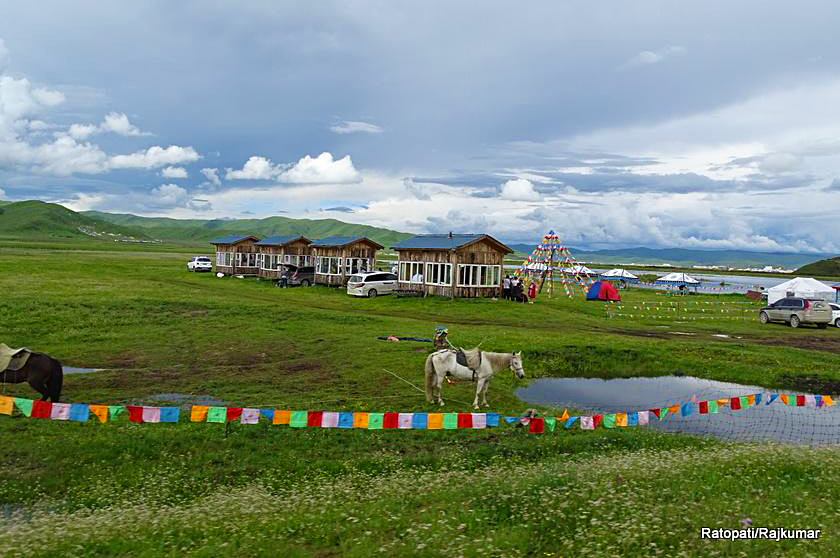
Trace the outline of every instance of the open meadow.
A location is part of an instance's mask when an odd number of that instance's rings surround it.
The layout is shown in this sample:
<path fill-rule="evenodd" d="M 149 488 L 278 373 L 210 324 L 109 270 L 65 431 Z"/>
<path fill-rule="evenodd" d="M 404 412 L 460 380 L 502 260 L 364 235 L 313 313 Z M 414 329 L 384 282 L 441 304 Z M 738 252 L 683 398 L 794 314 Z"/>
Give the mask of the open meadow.
<path fill-rule="evenodd" d="M 585 431 L 574 429 L 536 435 L 512 427 L 452 432 L 291 429 L 286 426 L 189 423 L 183 413 L 180 424 L 73 423 L 0 416 L 0 555 L 219 554 L 484 556 L 723 555 L 827 555 L 839 553 L 840 449 L 730 443 L 637 428 Z M 326 287 L 278 289 L 271 282 L 186 273 L 187 252 L 168 246 L 106 248 L 103 244 L 80 242 L 59 247 L 0 241 L 0 342 L 51 354 L 68 366 L 106 369 L 101 372 L 65 376 L 63 402 L 166 405 L 167 394 L 212 398 L 227 406 L 364 411 L 433 411 L 421 393 L 386 369 L 421 387 L 428 344 L 376 340 L 385 335 L 431 337 L 437 324 L 447 325 L 453 344 L 495 351 L 523 351 L 524 381 L 505 371 L 492 380 L 488 393 L 492 411 L 516 416 L 528 407 L 513 391 L 539 376 L 621 378 L 678 374 L 792 391 L 840 394 L 840 330 L 759 325 L 755 310 L 761 306 L 734 295 L 676 297 L 644 290 L 624 290 L 620 306 L 558 296 L 523 305 L 506 301 L 397 298 L 356 299 Z M 739 528 L 747 517 L 756 526 L 823 529 L 819 541 L 701 541 L 700 527 Z M 447 411 L 468 411 L 475 386 L 468 382 L 443 387 Z M 5 384 L 2 394 L 35 398 L 30 386 Z M 711 312 L 720 302 L 732 312 Z"/>

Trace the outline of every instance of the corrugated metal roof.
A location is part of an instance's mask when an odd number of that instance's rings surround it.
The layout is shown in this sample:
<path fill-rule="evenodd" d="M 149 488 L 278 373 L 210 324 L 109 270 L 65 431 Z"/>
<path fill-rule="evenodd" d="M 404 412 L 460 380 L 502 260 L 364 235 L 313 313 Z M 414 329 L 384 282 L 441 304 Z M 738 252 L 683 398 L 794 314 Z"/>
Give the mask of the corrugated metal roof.
<path fill-rule="evenodd" d="M 312 244 L 314 246 L 344 246 L 351 243 L 364 239 L 366 237 L 349 237 L 333 236 L 314 240 Z"/>
<path fill-rule="evenodd" d="M 299 235 L 281 235 L 279 236 L 271 236 L 264 239 L 256 243 L 257 245 L 264 246 L 281 246 L 294 241 L 301 238 L 306 238 Z"/>
<path fill-rule="evenodd" d="M 479 240 L 483 238 L 487 238 L 509 252 L 513 252 L 507 246 L 490 236 L 485 234 L 426 234 L 422 235 L 416 235 L 391 247 L 396 250 L 407 249 L 432 250 L 450 250 L 459 248 L 463 246 Z"/>
<path fill-rule="evenodd" d="M 211 244 L 234 244 L 243 240 L 250 238 L 258 238 L 253 235 L 249 235 L 229 235 L 221 237 L 215 239 L 210 241 Z"/>

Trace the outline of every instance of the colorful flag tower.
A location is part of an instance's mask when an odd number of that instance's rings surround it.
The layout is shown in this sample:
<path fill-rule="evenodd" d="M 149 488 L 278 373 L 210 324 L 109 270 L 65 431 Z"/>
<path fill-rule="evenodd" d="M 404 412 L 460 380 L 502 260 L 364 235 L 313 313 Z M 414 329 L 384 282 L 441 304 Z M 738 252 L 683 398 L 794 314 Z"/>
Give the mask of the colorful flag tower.
<path fill-rule="evenodd" d="M 575 260 L 568 248 L 561 243 L 557 234 L 553 231 L 549 231 L 542 239 L 540 243 L 532 253 L 523 263 L 514 274 L 522 280 L 528 282 L 538 281 L 538 289 L 541 294 L 544 287 L 548 296 L 552 296 L 556 284 L 562 285 L 566 295 L 572 298 L 575 287 L 579 287 L 584 295 L 593 282 L 586 268 Z"/>

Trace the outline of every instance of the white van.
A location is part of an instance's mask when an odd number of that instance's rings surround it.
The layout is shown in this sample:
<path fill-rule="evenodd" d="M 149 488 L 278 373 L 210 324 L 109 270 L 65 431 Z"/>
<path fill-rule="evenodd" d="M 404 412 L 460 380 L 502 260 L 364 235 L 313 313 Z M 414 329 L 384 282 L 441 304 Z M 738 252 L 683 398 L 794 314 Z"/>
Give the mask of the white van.
<path fill-rule="evenodd" d="M 347 294 L 355 296 L 363 296 L 372 298 L 384 294 L 391 294 L 398 286 L 397 277 L 395 274 L 387 272 L 369 272 L 352 275 L 347 284 Z"/>

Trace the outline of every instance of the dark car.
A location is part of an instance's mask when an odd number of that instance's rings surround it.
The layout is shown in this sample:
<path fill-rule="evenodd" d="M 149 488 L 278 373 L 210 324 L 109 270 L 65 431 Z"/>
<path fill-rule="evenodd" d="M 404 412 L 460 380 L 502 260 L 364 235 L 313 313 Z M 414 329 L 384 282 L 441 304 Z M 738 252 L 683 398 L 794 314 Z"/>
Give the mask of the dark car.
<path fill-rule="evenodd" d="M 802 324 L 814 324 L 819 328 L 826 328 L 832 317 L 832 312 L 828 302 L 824 301 L 797 297 L 785 297 L 760 310 L 759 317 L 761 324 L 776 321 L 789 323 L 791 327 L 797 328 Z"/>
<path fill-rule="evenodd" d="M 297 268 L 293 266 L 288 266 L 295 269 L 291 270 L 291 272 L 288 278 L 288 286 L 301 286 L 308 287 L 314 283 L 315 267 L 313 266 L 305 266 Z"/>

